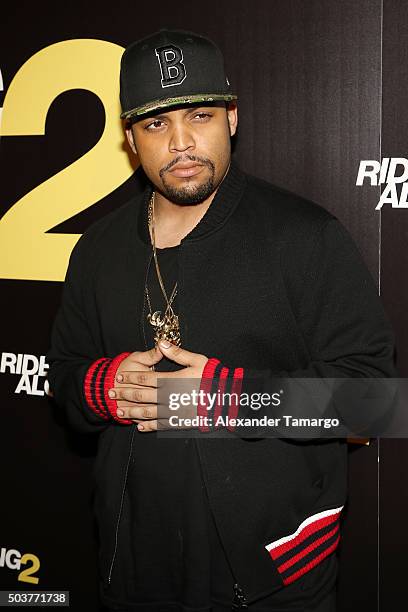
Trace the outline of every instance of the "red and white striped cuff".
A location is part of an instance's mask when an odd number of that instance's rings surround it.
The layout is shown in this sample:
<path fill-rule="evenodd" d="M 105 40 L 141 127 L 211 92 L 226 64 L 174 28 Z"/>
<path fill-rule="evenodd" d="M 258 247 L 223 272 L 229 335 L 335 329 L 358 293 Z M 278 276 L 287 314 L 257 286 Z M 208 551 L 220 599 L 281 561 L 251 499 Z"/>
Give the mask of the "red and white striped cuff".
<path fill-rule="evenodd" d="M 229 368 L 224 365 L 216 358 L 210 358 L 205 365 L 202 375 L 199 393 L 199 402 L 197 408 L 197 415 L 201 417 L 207 417 L 202 419 L 203 424 L 199 426 L 199 430 L 203 432 L 218 429 L 217 421 L 218 417 L 222 416 L 224 407 L 223 398 L 224 393 L 230 393 L 231 400 L 227 408 L 228 421 L 237 417 L 239 410 L 239 403 L 244 373 L 244 368 Z M 210 411 L 209 394 L 216 394 L 216 399 Z M 230 431 L 234 431 L 235 427 L 228 422 L 227 427 Z M 206 421 L 212 422 L 212 426 L 206 425 Z"/>
<path fill-rule="evenodd" d="M 103 419 L 107 420 L 111 418 L 122 424 L 132 424 L 133 421 L 121 418 L 117 416 L 117 401 L 108 397 L 108 390 L 114 387 L 115 376 L 121 362 L 131 354 L 129 352 L 125 352 L 118 355 L 114 358 L 102 358 L 95 361 L 87 370 L 84 380 L 84 394 L 89 408 L 97 415 Z"/>
<path fill-rule="evenodd" d="M 265 546 L 275 563 L 285 585 L 292 583 L 321 562 L 337 548 L 340 538 L 340 515 L 344 505 L 336 508 L 323 511 L 306 518 L 295 532 L 270 543 Z"/>

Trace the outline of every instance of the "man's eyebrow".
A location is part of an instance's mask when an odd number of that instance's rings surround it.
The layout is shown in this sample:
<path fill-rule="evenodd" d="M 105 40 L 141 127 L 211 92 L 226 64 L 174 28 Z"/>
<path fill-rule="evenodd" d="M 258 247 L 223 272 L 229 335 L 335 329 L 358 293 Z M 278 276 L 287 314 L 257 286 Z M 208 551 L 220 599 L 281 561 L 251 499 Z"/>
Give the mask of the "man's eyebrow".
<path fill-rule="evenodd" d="M 156 115 L 152 115 L 148 117 L 141 121 L 147 122 L 148 121 L 154 120 L 158 120 L 166 117 L 167 115 L 163 113 L 163 114 Z"/>
<path fill-rule="evenodd" d="M 144 121 L 155 120 L 160 120 L 168 117 L 170 113 L 162 113 L 157 115 L 153 115 L 145 119 L 144 120 Z M 203 106 L 191 107 L 189 107 L 185 109 L 183 109 L 183 112 L 184 116 L 185 116 L 190 113 L 195 111 L 196 112 L 203 108 L 207 108 L 204 105 Z"/>

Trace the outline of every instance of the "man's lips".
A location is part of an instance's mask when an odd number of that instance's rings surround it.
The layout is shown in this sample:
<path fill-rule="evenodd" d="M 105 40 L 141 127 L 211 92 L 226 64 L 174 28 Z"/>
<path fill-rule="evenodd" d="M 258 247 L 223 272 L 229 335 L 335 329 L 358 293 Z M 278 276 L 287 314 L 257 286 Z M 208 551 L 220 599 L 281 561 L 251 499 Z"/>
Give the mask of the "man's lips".
<path fill-rule="evenodd" d="M 203 165 L 195 163 L 190 162 L 188 163 L 179 163 L 173 166 L 169 171 L 172 175 L 181 178 L 194 176 L 199 173 L 203 169 Z"/>

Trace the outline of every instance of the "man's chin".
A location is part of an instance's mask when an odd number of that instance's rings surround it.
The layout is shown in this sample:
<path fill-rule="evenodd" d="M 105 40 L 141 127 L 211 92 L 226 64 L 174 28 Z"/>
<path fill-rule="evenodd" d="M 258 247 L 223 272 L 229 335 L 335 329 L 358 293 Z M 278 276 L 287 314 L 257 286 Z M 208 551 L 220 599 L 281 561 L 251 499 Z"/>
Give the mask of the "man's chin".
<path fill-rule="evenodd" d="M 201 184 L 195 184 L 191 181 L 185 185 L 171 185 L 167 182 L 163 184 L 162 193 L 169 201 L 182 205 L 189 205 L 201 203 L 211 196 L 214 191 L 214 184 L 211 178 Z"/>

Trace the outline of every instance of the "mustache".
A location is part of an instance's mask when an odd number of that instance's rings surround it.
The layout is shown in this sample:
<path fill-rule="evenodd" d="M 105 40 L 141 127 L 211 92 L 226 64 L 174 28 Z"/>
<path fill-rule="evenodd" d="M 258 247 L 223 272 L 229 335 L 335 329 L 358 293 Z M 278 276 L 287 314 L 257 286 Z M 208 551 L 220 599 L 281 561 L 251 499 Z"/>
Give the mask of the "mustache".
<path fill-rule="evenodd" d="M 183 156 L 179 155 L 159 171 L 159 176 L 162 178 L 164 174 L 170 170 L 175 165 L 180 162 L 191 161 L 200 163 L 209 167 L 213 173 L 215 170 L 215 165 L 210 159 L 197 156 L 193 155 L 187 155 Z"/>

